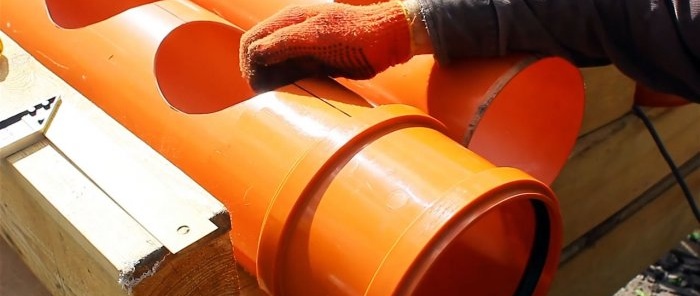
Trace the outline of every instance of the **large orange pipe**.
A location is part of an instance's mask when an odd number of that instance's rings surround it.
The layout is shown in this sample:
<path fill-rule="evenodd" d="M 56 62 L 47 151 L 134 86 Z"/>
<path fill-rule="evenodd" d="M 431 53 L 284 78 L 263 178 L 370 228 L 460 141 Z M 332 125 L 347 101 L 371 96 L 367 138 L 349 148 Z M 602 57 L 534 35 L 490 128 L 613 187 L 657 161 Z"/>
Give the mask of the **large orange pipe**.
<path fill-rule="evenodd" d="M 440 68 L 430 55 L 416 56 L 407 63 L 391 68 L 372 79 L 363 81 L 336 79 L 342 84 L 374 104 L 404 103 L 418 108 L 446 124 L 449 136 L 497 165 L 517 167 L 549 184 L 555 179 L 568 158 L 577 138 L 583 116 L 584 104 L 584 92 L 583 81 L 578 69 L 563 59 L 554 57 L 539 59 L 527 56 L 513 56 L 495 59 L 470 60 L 447 68 Z M 246 30 L 286 6 L 312 3 L 333 2 L 326 0 L 271 0 L 262 5 L 254 1 L 204 0 L 190 0 L 212 11 Z M 343 0 L 338 2 L 361 4 L 373 3 L 378 0 Z"/>
<path fill-rule="evenodd" d="M 254 97 L 237 72 L 236 52 L 241 31 L 213 14 L 187 2 L 173 0 L 142 4 L 126 9 L 108 3 L 94 6 L 100 19 L 56 9 L 81 9 L 79 5 L 46 6 L 44 0 L 4 0 L 0 16 L 2 30 L 49 68 L 192 177 L 226 205 L 232 215 L 231 238 L 241 265 L 257 275 L 262 287 L 273 294 L 310 295 L 344 295 L 432 294 L 513 295 L 515 291 L 545 295 L 556 269 L 561 237 L 561 224 L 557 203 L 548 187 L 516 169 L 497 167 L 443 135 L 439 123 L 416 109 L 402 105 L 389 105 L 373 108 L 349 92 L 316 81 L 316 88 L 333 100 L 321 100 L 291 86 Z M 84 25 L 66 29 L 47 15 L 72 15 L 70 23 Z"/>
<path fill-rule="evenodd" d="M 566 162 L 578 136 L 584 109 L 584 89 L 582 79 L 578 69 L 563 59 L 554 57 L 539 59 L 526 56 L 512 56 L 495 59 L 470 60 L 442 69 L 431 56 L 419 56 L 407 63 L 392 68 L 367 81 L 342 80 L 343 84 L 370 101 L 377 104 L 404 103 L 417 107 L 444 123 L 448 128 L 447 135 L 497 165 L 518 167 L 548 184 L 553 182 Z"/>
<path fill-rule="evenodd" d="M 690 103 L 690 101 L 678 96 L 666 93 L 659 92 L 649 88 L 641 84 L 636 84 L 634 98 L 634 103 L 641 106 L 654 107 L 676 107 L 685 105 Z"/>

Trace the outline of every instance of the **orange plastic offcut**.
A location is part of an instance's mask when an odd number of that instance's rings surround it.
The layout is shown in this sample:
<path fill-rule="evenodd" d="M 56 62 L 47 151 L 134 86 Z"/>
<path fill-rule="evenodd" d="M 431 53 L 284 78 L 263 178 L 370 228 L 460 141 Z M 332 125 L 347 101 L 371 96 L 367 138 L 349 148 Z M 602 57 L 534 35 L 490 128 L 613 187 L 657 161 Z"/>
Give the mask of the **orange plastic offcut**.
<path fill-rule="evenodd" d="M 446 136 L 443 124 L 414 107 L 396 103 L 373 107 L 359 96 L 328 81 L 305 81 L 303 86 L 322 98 L 316 97 L 294 85 L 256 96 L 241 80 L 234 49 L 242 30 L 207 10 L 188 1 L 168 0 L 125 7 L 112 5 L 108 0 L 93 1 L 96 6 L 104 4 L 100 19 L 56 9 L 73 9 L 66 0 L 48 8 L 45 0 L 4 1 L 0 16 L 1 29 L 32 55 L 177 166 L 226 205 L 232 217 L 231 239 L 238 262 L 257 277 L 261 287 L 273 295 L 387 295 L 391 294 L 492 295 L 545 295 L 556 269 L 561 245 L 561 220 L 556 199 L 547 186 L 519 169 L 498 167 Z M 83 26 L 64 28 L 50 18 L 57 15 L 71 16 Z"/>

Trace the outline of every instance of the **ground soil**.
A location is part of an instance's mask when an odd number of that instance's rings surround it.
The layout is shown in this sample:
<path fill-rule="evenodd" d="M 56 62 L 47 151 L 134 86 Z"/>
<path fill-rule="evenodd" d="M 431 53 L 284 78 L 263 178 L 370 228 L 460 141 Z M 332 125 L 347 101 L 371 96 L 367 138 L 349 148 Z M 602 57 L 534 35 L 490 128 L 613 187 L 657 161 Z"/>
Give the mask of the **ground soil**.
<path fill-rule="evenodd" d="M 614 296 L 666 296 L 670 295 L 693 296 L 700 296 L 700 230 L 697 230 L 692 233 L 675 248 L 634 278 L 624 287 L 619 290 Z"/>

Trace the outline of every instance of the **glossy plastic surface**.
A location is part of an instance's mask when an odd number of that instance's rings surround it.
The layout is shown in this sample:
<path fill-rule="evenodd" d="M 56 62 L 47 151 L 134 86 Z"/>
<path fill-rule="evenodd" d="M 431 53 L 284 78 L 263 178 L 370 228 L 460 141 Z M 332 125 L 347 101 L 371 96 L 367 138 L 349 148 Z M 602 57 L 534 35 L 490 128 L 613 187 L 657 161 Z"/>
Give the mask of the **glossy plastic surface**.
<path fill-rule="evenodd" d="M 577 68 L 560 58 L 537 59 L 526 56 L 514 56 L 495 59 L 471 60 L 442 69 L 429 54 L 415 57 L 407 63 L 393 67 L 370 80 L 360 81 L 336 79 L 342 84 L 372 103 L 377 105 L 399 103 L 415 106 L 447 125 L 449 136 L 498 165 L 516 167 L 549 184 L 556 178 L 567 159 L 576 141 L 583 117 L 584 103 L 584 90 L 582 78 Z M 280 0 L 268 1 L 263 6 L 251 1 L 192 0 L 204 7 L 217 12 L 225 18 L 243 28 L 248 28 L 286 6 L 291 5 L 330 2 L 321 0 Z M 338 2 L 357 4 L 367 4 L 376 0 L 343 0 Z"/>
<path fill-rule="evenodd" d="M 556 58 L 536 59 L 524 56 L 513 56 L 495 59 L 470 60 L 445 68 L 440 67 L 431 56 L 417 56 L 408 63 L 396 66 L 367 81 L 342 80 L 341 83 L 375 104 L 403 103 L 415 106 L 444 123 L 448 128 L 449 136 L 499 166 L 512 166 L 523 170 L 548 184 L 554 181 L 568 158 L 578 135 L 583 116 L 584 104 L 584 93 L 583 82 L 578 69 L 562 59 Z"/>
<path fill-rule="evenodd" d="M 74 0 L 75 1 L 55 0 L 46 0 L 47 9 L 54 22 L 60 27 L 70 29 L 81 28 L 97 22 L 103 21 L 122 12 L 134 7 L 149 3 L 156 2 L 156 0 L 132 0 L 110 1 Z"/>
<path fill-rule="evenodd" d="M 255 96 L 239 78 L 235 49 L 241 30 L 191 2 L 171 0 L 117 8 L 111 17 L 71 30 L 56 25 L 49 15 L 61 14 L 46 5 L 43 0 L 3 1 L 0 16 L 3 30 L 39 60 L 194 179 L 226 205 L 232 216 L 231 238 L 239 263 L 257 276 L 262 287 L 273 294 L 302 295 L 349 295 L 430 294 L 434 289 L 445 295 L 511 295 L 517 290 L 528 294 L 545 295 L 557 266 L 562 226 L 555 197 L 548 187 L 517 169 L 499 168 L 444 135 L 442 124 L 415 108 L 394 103 L 373 108 L 359 96 L 327 81 L 306 81 L 301 84 L 323 100 L 293 85 Z"/>
<path fill-rule="evenodd" d="M 330 3 L 334 0 L 265 0 L 263 4 L 256 1 L 237 1 L 215 0 L 190 0 L 194 3 L 214 12 L 218 15 L 245 30 L 249 29 L 262 20 L 274 14 L 285 7 L 292 5 L 302 5 L 320 3 Z"/>
<path fill-rule="evenodd" d="M 174 28 L 162 41 L 156 52 L 154 64 L 155 77 L 163 97 L 175 108 L 187 113 L 208 113 L 221 110 L 253 96 L 254 94 L 245 81 L 240 79 L 240 75 L 236 70 L 238 66 L 238 56 L 234 54 L 238 49 L 241 32 L 228 25 L 216 22 L 204 21 L 193 21 Z"/>

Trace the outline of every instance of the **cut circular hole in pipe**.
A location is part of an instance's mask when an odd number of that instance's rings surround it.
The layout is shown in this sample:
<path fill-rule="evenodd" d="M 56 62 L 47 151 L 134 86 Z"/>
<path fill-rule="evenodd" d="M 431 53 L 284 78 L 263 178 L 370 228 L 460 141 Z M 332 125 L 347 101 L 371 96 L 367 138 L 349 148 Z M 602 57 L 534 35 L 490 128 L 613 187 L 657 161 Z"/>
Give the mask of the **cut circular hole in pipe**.
<path fill-rule="evenodd" d="M 242 101 L 246 100 L 255 95 L 239 72 L 238 52 L 239 42 L 242 32 L 235 28 L 222 23 L 207 21 L 195 21 L 186 23 L 174 29 L 167 35 L 158 48 L 155 58 L 154 69 L 159 89 L 167 102 L 176 109 L 184 113 L 195 114 L 211 113 L 222 110 Z"/>

